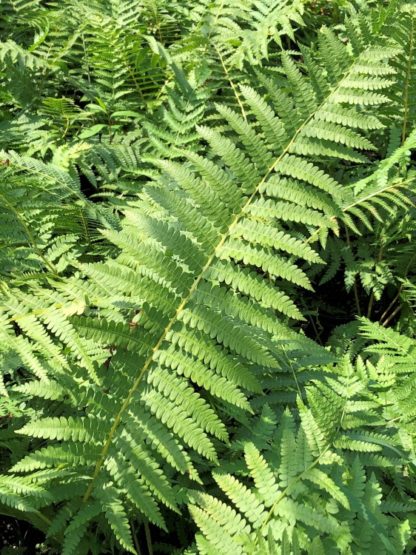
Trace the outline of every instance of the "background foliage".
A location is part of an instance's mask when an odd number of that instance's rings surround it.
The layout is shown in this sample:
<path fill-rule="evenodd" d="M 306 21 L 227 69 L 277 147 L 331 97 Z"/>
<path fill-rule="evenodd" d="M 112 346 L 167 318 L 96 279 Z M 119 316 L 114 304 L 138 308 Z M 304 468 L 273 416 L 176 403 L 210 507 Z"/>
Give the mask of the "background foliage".
<path fill-rule="evenodd" d="M 0 15 L 0 213 L 0 477 L 1 553 L 101 554 L 114 553 L 206 555 L 387 554 L 412 553 L 415 547 L 415 463 L 416 263 L 415 238 L 416 8 L 406 1 L 174 0 L 3 0 Z"/>

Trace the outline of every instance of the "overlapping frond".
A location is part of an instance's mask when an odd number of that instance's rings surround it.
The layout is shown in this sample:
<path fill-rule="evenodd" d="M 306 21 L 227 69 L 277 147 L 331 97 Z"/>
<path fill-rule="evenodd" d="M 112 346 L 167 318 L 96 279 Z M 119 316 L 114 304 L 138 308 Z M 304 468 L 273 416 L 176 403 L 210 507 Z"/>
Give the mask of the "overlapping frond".
<path fill-rule="evenodd" d="M 190 15 L 191 19 L 195 21 L 197 28 L 202 28 L 203 34 L 215 43 L 228 65 L 240 67 L 246 62 L 256 65 L 268 58 L 273 51 L 273 46 L 282 47 L 283 40 L 287 37 L 293 39 L 296 29 L 303 26 L 302 16 L 304 9 L 303 1 L 288 2 L 284 0 L 263 0 L 255 2 L 251 0 L 240 2 L 215 3 L 203 2 L 194 7 Z"/>
<path fill-rule="evenodd" d="M 279 427 L 261 451 L 252 443 L 244 442 L 245 465 L 239 465 L 238 475 L 215 471 L 214 477 L 226 501 L 199 491 L 191 492 L 189 510 L 200 531 L 196 538 L 198 553 L 208 554 L 220 553 L 257 554 L 291 553 L 291 547 L 301 553 L 318 553 L 327 553 L 334 549 L 356 552 L 376 546 L 384 553 L 403 550 L 405 540 L 401 535 L 401 527 L 390 513 L 394 513 L 394 503 L 384 505 L 382 487 L 363 461 L 359 446 L 353 442 L 348 448 L 355 453 L 350 462 L 331 443 L 313 412 L 303 407 L 300 412 L 301 422 L 297 424 L 289 410 L 282 414 Z M 363 526 L 366 532 L 361 534 Z"/>

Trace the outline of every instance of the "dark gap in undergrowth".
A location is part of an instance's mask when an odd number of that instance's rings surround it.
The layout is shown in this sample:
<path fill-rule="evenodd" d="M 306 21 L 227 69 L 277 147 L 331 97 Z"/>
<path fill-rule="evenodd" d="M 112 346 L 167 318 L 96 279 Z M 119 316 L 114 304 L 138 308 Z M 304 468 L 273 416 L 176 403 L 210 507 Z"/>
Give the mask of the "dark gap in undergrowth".
<path fill-rule="evenodd" d="M 92 202 L 99 202 L 98 198 L 97 197 L 97 190 L 93 185 L 91 182 L 84 174 L 80 173 L 79 175 L 80 183 L 80 188 L 82 193 L 86 198 Z"/>
<path fill-rule="evenodd" d="M 353 289 L 347 293 L 345 289 L 343 269 L 341 268 L 331 281 L 320 286 L 316 286 L 314 292 L 304 292 L 302 300 L 305 306 L 311 306 L 312 299 L 315 299 L 315 303 L 318 308 L 314 314 L 309 314 L 307 321 L 302 325 L 302 329 L 308 337 L 325 345 L 335 329 L 356 319 L 358 312 Z M 389 307 L 398 292 L 392 285 L 386 289 L 380 301 L 374 301 L 370 315 L 368 315 L 368 309 L 370 298 L 359 284 L 357 289 L 361 315 L 367 317 L 376 322 L 380 322 L 382 316 Z M 400 316 L 400 312 L 389 321 L 389 326 L 394 326 Z M 320 300 L 316 304 L 316 299 Z M 308 310 L 304 310 L 305 315 Z"/>
<path fill-rule="evenodd" d="M 41 546 L 45 539 L 44 534 L 35 528 L 29 523 L 6 516 L 0 515 L 0 555 L 39 555 L 49 553 Z"/>

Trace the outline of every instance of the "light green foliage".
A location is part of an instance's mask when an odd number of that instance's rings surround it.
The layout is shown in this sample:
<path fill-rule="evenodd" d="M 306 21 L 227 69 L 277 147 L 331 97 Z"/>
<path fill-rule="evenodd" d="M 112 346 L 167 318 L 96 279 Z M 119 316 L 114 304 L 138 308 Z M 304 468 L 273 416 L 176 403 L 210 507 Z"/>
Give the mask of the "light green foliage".
<path fill-rule="evenodd" d="M 262 553 L 290 553 L 297 548 L 301 552 L 309 552 L 311 544 L 324 553 L 331 552 L 359 553 L 375 546 L 383 553 L 403 552 L 410 523 L 402 523 L 390 514 L 401 510 L 400 503 L 392 501 L 385 507 L 380 503 L 382 490 L 371 468 L 374 464 L 366 460 L 365 451 L 371 452 L 371 435 L 362 433 L 362 444 L 352 442 L 344 450 L 335 436 L 330 440 L 320 431 L 318 421 L 324 417 L 301 406 L 299 427 L 289 411 L 285 411 L 280 418 L 280 425 L 267 440 L 261 452 L 253 443 L 243 442 L 245 465 L 238 469 L 238 477 L 220 472 L 214 472 L 214 478 L 228 499 L 226 504 L 204 493 L 195 491 L 190 494 L 190 511 L 202 533 L 196 540 L 200 553 L 228 553 L 232 545 L 233 552 L 241 554 Z M 345 400 L 343 406 L 343 419 L 356 412 L 347 406 L 353 399 Z M 264 418 L 270 409 L 266 406 L 260 418 Z M 414 501 L 408 500 L 410 508 Z"/>
<path fill-rule="evenodd" d="M 10 418 L 0 429 L 1 468 L 0 513 L 28 520 L 46 533 L 49 548 L 64 554 L 170 552 L 213 554 L 405 554 L 413 548 L 415 439 L 413 406 L 415 348 L 414 163 L 413 7 L 408 3 L 337 2 L 333 13 L 307 1 L 177 2 L 131 0 L 52 2 L 7 0 L 0 24 L 0 71 L 6 85 L 1 93 L 0 282 L 0 418 Z M 345 327 L 318 321 L 322 310 L 335 291 Z M 152 546 L 152 534 L 163 538 Z M 310 20 L 324 24 L 311 29 Z"/>
<path fill-rule="evenodd" d="M 230 67 L 235 66 L 241 68 L 245 62 L 255 65 L 259 64 L 270 56 L 270 43 L 283 47 L 283 37 L 294 39 L 296 29 L 303 26 L 304 1 L 300 0 L 291 1 L 283 0 L 263 0 L 257 1 L 249 0 L 225 2 L 211 2 L 204 0 L 191 9 L 190 17 L 196 22 L 196 27 L 204 38 L 208 36 L 215 42 L 215 46 L 220 52 L 222 57 Z"/>

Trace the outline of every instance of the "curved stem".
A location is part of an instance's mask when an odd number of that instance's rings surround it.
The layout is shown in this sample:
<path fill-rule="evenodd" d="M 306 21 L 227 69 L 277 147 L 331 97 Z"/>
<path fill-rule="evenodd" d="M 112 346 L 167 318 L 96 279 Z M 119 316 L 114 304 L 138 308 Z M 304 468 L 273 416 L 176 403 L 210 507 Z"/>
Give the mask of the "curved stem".
<path fill-rule="evenodd" d="M 236 86 L 235 85 L 230 75 L 221 53 L 217 47 L 215 45 L 215 49 L 217 53 L 227 79 L 229 82 L 241 111 L 243 119 L 247 122 L 247 118 L 243 103 L 242 102 Z"/>
<path fill-rule="evenodd" d="M 146 520 L 144 523 L 144 526 L 145 532 L 147 547 L 149 555 L 153 555 L 154 554 L 153 549 L 151 534 L 149 524 Z"/>
<path fill-rule="evenodd" d="M 361 310 L 358 292 L 357 281 L 356 283 L 356 279 L 354 276 L 354 283 L 353 288 L 356 307 L 357 312 L 358 316 L 361 316 Z M 352 248 L 348 227 L 345 224 L 345 229 L 348 248 L 351 252 Z"/>

